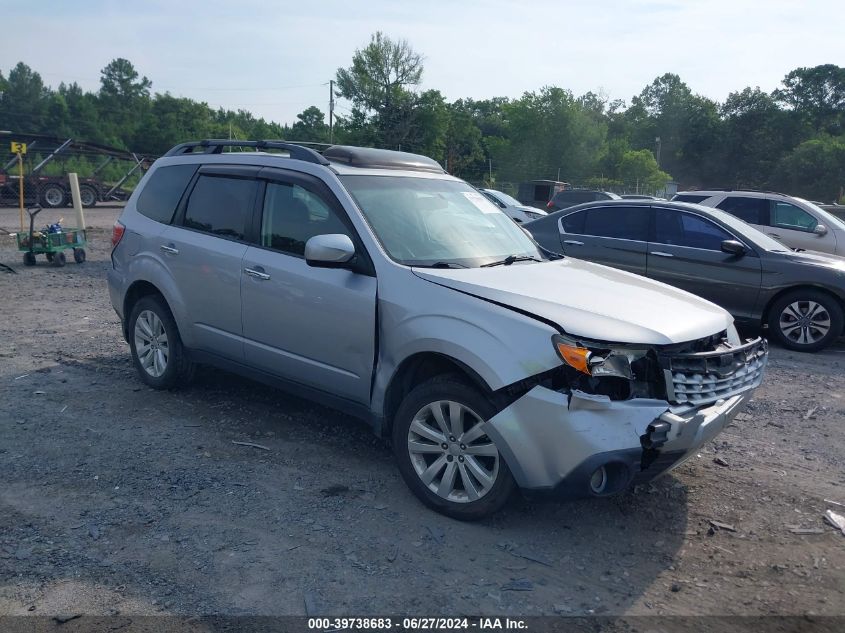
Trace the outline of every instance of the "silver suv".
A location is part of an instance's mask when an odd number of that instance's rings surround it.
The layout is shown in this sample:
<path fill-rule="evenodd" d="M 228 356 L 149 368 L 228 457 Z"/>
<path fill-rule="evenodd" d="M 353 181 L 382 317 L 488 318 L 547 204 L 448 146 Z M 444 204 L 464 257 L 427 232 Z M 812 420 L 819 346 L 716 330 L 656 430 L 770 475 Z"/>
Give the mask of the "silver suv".
<path fill-rule="evenodd" d="M 804 199 L 773 192 L 744 190 L 697 190 L 678 193 L 671 200 L 676 201 L 695 203 L 720 209 L 735 216 L 791 248 L 828 253 L 843 256 L 845 252 L 845 222 L 824 210 L 814 203 Z"/>
<path fill-rule="evenodd" d="M 250 376 L 363 418 L 380 435 L 391 438 L 399 468 L 410 489 L 428 506 L 459 519 L 477 519 L 499 509 L 517 487 L 572 496 L 606 496 L 657 476 L 685 460 L 734 418 L 761 380 L 768 353 L 764 339 L 740 341 L 728 312 L 689 293 L 622 271 L 567 258 L 549 256 L 487 198 L 425 157 L 390 151 L 333 145 L 322 152 L 282 142 L 204 141 L 178 145 L 153 165 L 130 199 L 115 228 L 109 289 L 140 378 L 155 389 L 173 388 L 190 376 L 197 362 Z M 255 152 L 222 152 L 232 144 Z"/>

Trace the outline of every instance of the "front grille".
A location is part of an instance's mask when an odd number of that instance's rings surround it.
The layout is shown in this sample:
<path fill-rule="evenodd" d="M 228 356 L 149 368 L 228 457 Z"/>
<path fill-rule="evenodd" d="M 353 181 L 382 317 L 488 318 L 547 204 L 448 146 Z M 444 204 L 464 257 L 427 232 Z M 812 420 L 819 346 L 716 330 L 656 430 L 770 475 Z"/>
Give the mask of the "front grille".
<path fill-rule="evenodd" d="M 666 382 L 669 401 L 678 404 L 699 406 L 738 394 L 758 386 L 761 382 L 768 355 L 766 339 L 758 338 L 738 347 L 732 346 L 723 340 L 714 350 L 694 353 L 669 354 L 660 357 Z"/>

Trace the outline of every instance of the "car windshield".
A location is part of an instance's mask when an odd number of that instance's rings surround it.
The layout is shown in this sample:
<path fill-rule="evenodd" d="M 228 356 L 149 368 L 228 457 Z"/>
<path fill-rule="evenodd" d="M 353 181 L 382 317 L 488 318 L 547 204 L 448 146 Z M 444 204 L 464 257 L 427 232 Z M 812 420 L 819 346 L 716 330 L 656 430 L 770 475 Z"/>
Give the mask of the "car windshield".
<path fill-rule="evenodd" d="M 390 257 L 401 264 L 413 266 L 475 267 L 512 258 L 546 259 L 535 243 L 507 216 L 479 192 L 461 181 L 437 178 L 394 176 L 346 175 L 339 178 L 352 196 Z"/>
<path fill-rule="evenodd" d="M 788 252 L 790 249 L 780 242 L 770 237 L 752 226 L 730 214 L 714 208 L 696 204 L 690 204 L 693 206 L 720 220 L 740 236 L 749 240 L 764 250 L 778 252 Z"/>
<path fill-rule="evenodd" d="M 521 202 L 510 196 L 500 191 L 487 189 L 485 191 L 505 204 L 511 206 L 515 206 L 519 207 L 523 206 Z"/>
<path fill-rule="evenodd" d="M 796 198 L 796 199 L 808 206 L 816 213 L 818 218 L 821 220 L 820 224 L 825 224 L 831 227 L 835 227 L 840 230 L 845 230 L 845 222 L 841 219 L 831 213 L 824 210 L 814 203 L 801 198 Z"/>

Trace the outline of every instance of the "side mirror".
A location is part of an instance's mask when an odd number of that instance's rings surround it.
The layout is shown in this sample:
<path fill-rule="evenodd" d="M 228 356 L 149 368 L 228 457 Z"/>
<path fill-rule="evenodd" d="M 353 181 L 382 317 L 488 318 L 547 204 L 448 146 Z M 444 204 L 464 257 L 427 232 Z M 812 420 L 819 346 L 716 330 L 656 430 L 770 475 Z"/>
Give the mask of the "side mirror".
<path fill-rule="evenodd" d="M 331 268 L 344 268 L 355 255 L 355 248 L 350 238 L 343 234 L 325 234 L 312 237 L 306 242 L 304 253 L 306 262 L 309 266 Z"/>
<path fill-rule="evenodd" d="M 817 224 L 813 229 L 813 233 L 819 235 L 819 236 L 823 236 L 827 234 L 828 230 L 826 226 L 821 224 Z"/>
<path fill-rule="evenodd" d="M 742 256 L 746 254 L 747 250 L 743 244 L 736 240 L 724 240 L 721 244 L 721 250 L 726 253 L 736 256 Z"/>

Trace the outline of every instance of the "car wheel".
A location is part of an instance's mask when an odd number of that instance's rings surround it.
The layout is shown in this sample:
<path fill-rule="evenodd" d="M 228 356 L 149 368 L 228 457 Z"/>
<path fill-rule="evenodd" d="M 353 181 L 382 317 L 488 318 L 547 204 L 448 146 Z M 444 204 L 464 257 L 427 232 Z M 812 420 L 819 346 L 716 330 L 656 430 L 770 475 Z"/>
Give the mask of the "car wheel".
<path fill-rule="evenodd" d="M 826 293 L 813 290 L 801 290 L 786 294 L 772 305 L 769 318 L 769 328 L 776 340 L 789 349 L 808 352 L 815 352 L 827 346 L 843 333 L 843 311 L 836 299 Z"/>
<path fill-rule="evenodd" d="M 97 202 L 98 198 L 97 192 L 93 188 L 89 186 L 80 186 L 80 200 L 83 207 L 88 208 L 95 206 Z"/>
<path fill-rule="evenodd" d="M 415 388 L 403 400 L 394 419 L 392 438 L 399 469 L 406 483 L 423 503 L 442 514 L 461 520 L 478 520 L 495 512 L 504 505 L 515 489 L 515 483 L 508 467 L 492 440 L 485 434 L 485 422 L 496 413 L 488 398 L 477 389 L 465 383 L 457 375 L 432 378 Z"/>
<path fill-rule="evenodd" d="M 66 257 L 64 253 L 60 251 L 53 254 L 53 257 L 50 261 L 53 266 L 57 267 L 61 267 L 65 266 L 66 262 Z"/>
<path fill-rule="evenodd" d="M 41 190 L 41 201 L 43 206 L 49 208 L 59 208 L 65 206 L 66 198 L 66 194 L 62 187 L 56 184 L 46 184 Z"/>
<path fill-rule="evenodd" d="M 175 321 L 169 309 L 161 298 L 154 296 L 146 296 L 139 300 L 132 309 L 128 326 L 130 348 L 134 364 L 142 381 L 156 389 L 171 389 L 188 380 L 193 372 L 193 364 L 186 357 Z"/>

